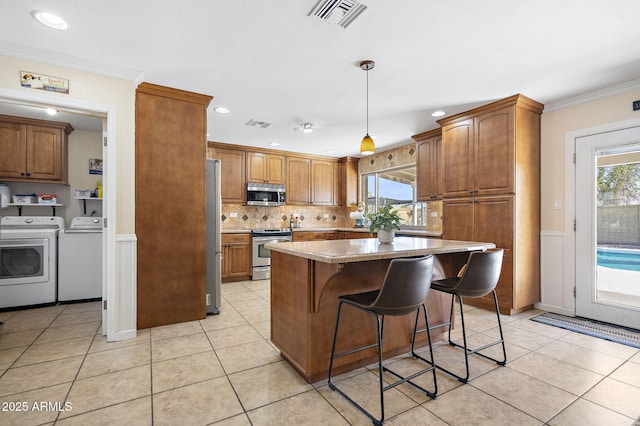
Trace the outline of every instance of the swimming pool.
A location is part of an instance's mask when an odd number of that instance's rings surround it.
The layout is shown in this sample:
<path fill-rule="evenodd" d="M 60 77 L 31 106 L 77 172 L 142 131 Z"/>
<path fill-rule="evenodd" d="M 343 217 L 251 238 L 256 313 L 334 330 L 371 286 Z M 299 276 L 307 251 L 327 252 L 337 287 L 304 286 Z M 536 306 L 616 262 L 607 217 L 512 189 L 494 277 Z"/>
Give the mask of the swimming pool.
<path fill-rule="evenodd" d="M 611 248 L 597 247 L 597 265 L 609 268 L 636 271 L 640 271 L 640 250 Z"/>

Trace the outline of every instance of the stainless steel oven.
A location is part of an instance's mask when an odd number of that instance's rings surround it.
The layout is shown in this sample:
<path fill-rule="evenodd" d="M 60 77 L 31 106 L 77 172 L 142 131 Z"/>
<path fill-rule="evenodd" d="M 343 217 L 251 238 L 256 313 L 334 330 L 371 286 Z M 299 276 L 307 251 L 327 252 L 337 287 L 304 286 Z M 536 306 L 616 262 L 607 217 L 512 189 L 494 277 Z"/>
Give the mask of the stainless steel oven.
<path fill-rule="evenodd" d="M 271 255 L 270 250 L 264 248 L 265 244 L 290 241 L 292 240 L 292 234 L 290 230 L 274 229 L 267 229 L 263 230 L 252 230 L 252 280 L 259 280 L 270 279 L 270 271 Z"/>

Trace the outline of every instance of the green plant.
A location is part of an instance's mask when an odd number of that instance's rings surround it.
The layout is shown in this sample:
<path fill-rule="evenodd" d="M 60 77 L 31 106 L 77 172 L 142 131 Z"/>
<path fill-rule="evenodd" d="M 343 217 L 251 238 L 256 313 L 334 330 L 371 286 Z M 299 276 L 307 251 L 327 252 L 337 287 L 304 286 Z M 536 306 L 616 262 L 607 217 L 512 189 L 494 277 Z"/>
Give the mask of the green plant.
<path fill-rule="evenodd" d="M 389 231 L 395 229 L 400 231 L 400 223 L 403 219 L 398 215 L 397 211 L 392 211 L 392 205 L 386 205 L 379 208 L 377 212 L 365 215 L 370 222 L 370 227 L 369 232 L 372 234 L 380 230 Z"/>

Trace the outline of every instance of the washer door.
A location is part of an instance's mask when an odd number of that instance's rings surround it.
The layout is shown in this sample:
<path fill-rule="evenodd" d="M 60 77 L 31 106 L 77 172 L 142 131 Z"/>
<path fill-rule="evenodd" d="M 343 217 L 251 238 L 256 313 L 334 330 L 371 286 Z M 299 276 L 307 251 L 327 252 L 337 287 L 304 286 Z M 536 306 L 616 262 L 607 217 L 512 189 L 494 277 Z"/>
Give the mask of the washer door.
<path fill-rule="evenodd" d="M 43 239 L 6 240 L 0 241 L 0 285 L 15 285 L 45 282 L 49 281 L 49 270 L 48 266 L 49 254 L 49 240 L 45 238 Z"/>

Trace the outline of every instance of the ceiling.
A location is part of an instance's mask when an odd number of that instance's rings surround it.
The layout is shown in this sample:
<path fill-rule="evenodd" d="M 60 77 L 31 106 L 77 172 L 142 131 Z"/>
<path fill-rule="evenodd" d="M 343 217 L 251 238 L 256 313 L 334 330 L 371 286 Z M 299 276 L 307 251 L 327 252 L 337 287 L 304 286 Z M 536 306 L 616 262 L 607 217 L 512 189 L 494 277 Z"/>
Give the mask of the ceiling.
<path fill-rule="evenodd" d="M 100 2 L 81 0 L 2 0 L 0 19 L 0 54 L 13 51 L 47 63 L 47 58 L 109 75 L 117 73 L 140 77 L 144 81 L 214 96 L 208 111 L 208 140 L 267 148 L 272 141 L 280 144 L 276 149 L 331 156 L 359 155 L 359 144 L 366 131 L 366 72 L 359 68 L 360 60 L 371 59 L 377 63 L 369 73 L 369 129 L 379 151 L 411 142 L 411 135 L 438 127 L 431 113 L 441 108 L 448 116 L 519 92 L 549 106 L 572 97 L 637 80 L 640 67 L 640 26 L 640 2 L 633 0 L 538 0 L 525 3 L 508 0 L 463 1 L 405 0 L 401 1 L 361 0 L 367 7 L 346 29 L 308 16 L 319 0 L 112 0 Z M 34 20 L 29 13 L 36 9 L 58 13 L 70 26 L 64 31 L 48 29 Z M 298 130 L 307 121 L 317 129 L 308 134 Z M 213 112 L 215 106 L 225 106 L 231 112 L 224 115 Z M 267 127 L 245 125 L 252 120 L 271 124 Z M 16 106 L 3 104 L 0 114 Z"/>

